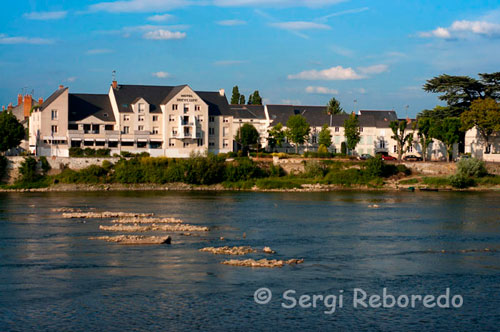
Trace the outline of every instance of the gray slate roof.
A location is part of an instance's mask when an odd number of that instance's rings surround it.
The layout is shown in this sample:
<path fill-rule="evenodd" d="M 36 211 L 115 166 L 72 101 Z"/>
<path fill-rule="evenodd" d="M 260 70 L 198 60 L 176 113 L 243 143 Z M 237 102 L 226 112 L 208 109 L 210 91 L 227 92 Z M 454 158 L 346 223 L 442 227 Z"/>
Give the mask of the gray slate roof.
<path fill-rule="evenodd" d="M 265 111 L 263 105 L 235 105 L 231 104 L 233 105 L 229 105 L 229 110 L 231 114 L 234 118 L 247 119 L 266 119 Z"/>
<path fill-rule="evenodd" d="M 68 102 L 69 104 L 69 121 L 80 121 L 90 116 L 94 116 L 102 121 L 111 122 L 115 121 L 114 115 L 109 98 L 108 94 L 74 94 L 70 93 Z"/>

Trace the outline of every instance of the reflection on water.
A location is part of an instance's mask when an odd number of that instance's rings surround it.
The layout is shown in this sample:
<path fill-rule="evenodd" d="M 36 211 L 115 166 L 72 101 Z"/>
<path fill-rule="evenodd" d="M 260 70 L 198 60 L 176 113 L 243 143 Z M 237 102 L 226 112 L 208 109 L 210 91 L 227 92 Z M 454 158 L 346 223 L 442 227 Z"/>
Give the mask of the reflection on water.
<path fill-rule="evenodd" d="M 306 193 L 205 193 L 108 192 L 104 193 L 50 193 L 0 194 L 0 330 L 169 330 L 295 330 L 299 329 L 412 330 L 420 328 L 450 330 L 495 330 L 499 323 L 500 293 L 500 193 L 386 193 L 374 192 Z M 102 220 L 66 220 L 50 209 L 63 206 L 113 211 L 148 212 L 182 219 L 186 222 L 210 227 L 212 232 L 191 237 L 175 235 L 171 246 L 125 246 L 87 239 L 105 234 L 97 228 Z M 356 287 L 375 293 L 386 287 L 396 294 L 440 294 L 448 287 L 465 298 L 462 309 L 354 309 L 348 305 L 333 315 L 324 315 L 321 309 L 285 309 L 280 306 L 280 294 L 287 289 L 296 289 L 298 294 L 338 294 L 338 290 L 351 291 Z M 198 248 L 220 245 L 248 245 L 258 248 L 269 246 L 278 252 L 275 258 L 305 258 L 305 264 L 279 269 L 252 269 L 218 264 L 224 257 L 198 252 Z M 262 286 L 272 289 L 276 297 L 267 305 L 256 305 L 253 300 L 253 292 Z M 487 247 L 491 252 L 459 252 L 465 249 L 481 250 Z M 258 253 L 248 257 L 261 258 Z"/>

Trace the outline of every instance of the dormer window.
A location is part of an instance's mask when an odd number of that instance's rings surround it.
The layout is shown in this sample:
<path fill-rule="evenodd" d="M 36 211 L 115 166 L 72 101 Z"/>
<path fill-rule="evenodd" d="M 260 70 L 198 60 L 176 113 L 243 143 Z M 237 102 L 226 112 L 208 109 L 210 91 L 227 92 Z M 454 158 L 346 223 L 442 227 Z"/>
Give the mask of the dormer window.
<path fill-rule="evenodd" d="M 178 105 L 176 104 L 172 104 L 172 110 L 174 110 L 174 111 L 178 109 Z"/>
<path fill-rule="evenodd" d="M 139 103 L 138 106 L 138 112 L 140 113 L 144 113 L 145 111 L 145 104 L 143 103 Z"/>

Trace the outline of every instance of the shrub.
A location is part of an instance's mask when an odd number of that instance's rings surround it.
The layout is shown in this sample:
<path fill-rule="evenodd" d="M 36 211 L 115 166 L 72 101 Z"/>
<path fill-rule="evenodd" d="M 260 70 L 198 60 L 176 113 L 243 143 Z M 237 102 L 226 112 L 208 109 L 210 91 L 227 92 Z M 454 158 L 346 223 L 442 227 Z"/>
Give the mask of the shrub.
<path fill-rule="evenodd" d="M 281 177 L 285 175 L 285 171 L 284 170 L 281 166 L 272 164 L 270 164 L 269 171 L 269 176 L 272 177 Z"/>
<path fill-rule="evenodd" d="M 450 181 L 449 178 L 443 177 L 423 177 L 422 180 L 423 184 L 430 186 L 439 187 L 446 186 L 450 185 Z"/>
<path fill-rule="evenodd" d="M 478 159 L 474 158 L 468 159 L 461 159 L 457 164 L 457 175 L 461 175 L 465 177 L 482 177 L 487 175 L 488 173 L 485 166 L 484 162 Z"/>
<path fill-rule="evenodd" d="M 261 189 L 286 189 L 301 188 L 301 183 L 297 181 L 294 181 L 290 179 L 280 178 L 267 178 L 263 179 L 260 179 L 256 181 L 256 186 Z"/>
<path fill-rule="evenodd" d="M 328 148 L 323 144 L 321 144 L 318 149 L 318 151 L 317 149 L 318 154 L 325 154 L 329 153 Z"/>
<path fill-rule="evenodd" d="M 346 142 L 342 142 L 341 145 L 341 154 L 346 155 L 347 153 L 347 147 Z"/>
<path fill-rule="evenodd" d="M 208 154 L 206 157 L 199 154 L 194 154 L 183 162 L 184 166 L 184 182 L 191 184 L 198 184 L 207 185 L 222 182 L 224 175 L 224 163 L 220 161 L 212 154 Z"/>
<path fill-rule="evenodd" d="M 135 158 L 129 159 L 131 160 L 122 159 L 115 164 L 114 168 L 113 179 L 115 182 L 128 184 L 133 183 L 143 183 L 145 182 L 143 169 L 140 164 L 139 159 Z"/>
<path fill-rule="evenodd" d="M 71 147 L 69 150 L 69 156 L 72 157 L 83 157 L 84 155 L 84 150 L 79 147 Z"/>
<path fill-rule="evenodd" d="M 29 183 L 36 182 L 40 177 L 37 173 L 37 161 L 32 157 L 28 157 L 24 159 L 19 168 L 19 172 L 20 176 L 17 182 L 22 183 L 28 184 Z"/>
<path fill-rule="evenodd" d="M 46 173 L 51 170 L 51 167 L 46 157 L 44 156 L 42 156 L 39 158 L 41 163 L 41 168 L 44 173 Z"/>
<path fill-rule="evenodd" d="M 224 177 L 226 181 L 235 182 L 243 180 L 247 180 L 253 178 L 260 178 L 266 175 L 264 171 L 257 165 L 251 160 L 247 158 L 242 158 L 225 166 L 225 175 Z"/>
<path fill-rule="evenodd" d="M 4 156 L 1 156 L 0 154 L 0 181 L 2 180 L 6 173 L 8 163 L 8 159 Z"/>
<path fill-rule="evenodd" d="M 411 169 L 402 164 L 399 164 L 396 166 L 398 174 L 399 173 L 403 173 L 407 176 L 411 175 Z"/>
<path fill-rule="evenodd" d="M 384 162 L 380 156 L 378 154 L 378 156 L 368 159 L 365 164 L 365 169 L 369 177 L 380 177 L 385 175 L 386 166 Z"/>
<path fill-rule="evenodd" d="M 120 154 L 121 156 L 126 158 L 131 157 L 133 157 L 134 154 L 130 152 L 126 151 L 121 151 Z"/>
<path fill-rule="evenodd" d="M 85 148 L 83 151 L 83 155 L 86 157 L 94 157 L 96 154 L 96 150 L 95 150 L 91 148 Z"/>
<path fill-rule="evenodd" d="M 318 178 L 318 177 L 322 178 L 327 172 L 327 167 L 323 163 L 316 161 L 310 161 L 306 163 L 305 168 L 304 175 L 308 177 L 314 178 Z"/>
<path fill-rule="evenodd" d="M 345 186 L 350 186 L 355 184 L 360 185 L 365 185 L 369 183 L 372 178 L 366 173 L 359 169 L 350 168 L 352 169 L 343 170 L 335 172 L 329 172 L 325 177 L 325 182 L 329 184 L 333 184 Z"/>
<path fill-rule="evenodd" d="M 460 173 L 459 173 L 449 177 L 449 181 L 452 186 L 456 188 L 460 188 L 461 189 L 473 186 L 475 185 L 475 182 L 473 178 L 469 177 L 466 176 Z"/>
<path fill-rule="evenodd" d="M 100 157 L 110 157 L 110 154 L 111 150 L 109 149 L 103 148 L 101 149 L 97 149 L 95 152 L 95 156 Z"/>
<path fill-rule="evenodd" d="M 109 171 L 105 168 L 97 165 L 91 165 L 79 171 L 77 171 L 67 168 L 65 169 L 59 174 L 54 177 L 56 183 L 87 183 L 91 184 L 104 183 L 108 182 L 107 176 Z"/>

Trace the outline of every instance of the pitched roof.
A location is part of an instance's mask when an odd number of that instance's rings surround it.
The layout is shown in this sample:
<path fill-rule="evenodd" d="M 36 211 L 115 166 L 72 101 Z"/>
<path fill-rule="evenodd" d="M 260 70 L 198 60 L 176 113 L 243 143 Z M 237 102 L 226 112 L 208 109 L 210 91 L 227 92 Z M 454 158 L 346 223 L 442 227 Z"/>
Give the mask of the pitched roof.
<path fill-rule="evenodd" d="M 374 122 L 374 126 L 381 128 L 385 128 L 384 127 L 388 128 L 391 121 L 393 121 L 398 120 L 396 112 L 393 110 L 360 110 L 360 113 L 361 117 L 368 116 L 374 117 L 373 118 Z"/>
<path fill-rule="evenodd" d="M 325 124 L 330 124 L 330 116 L 328 115 L 326 106 L 313 106 L 291 105 L 267 105 L 268 114 L 273 125 L 279 123 L 286 124 L 290 116 L 300 114 L 304 116 L 309 124 L 314 127 L 322 126 Z M 346 117 L 349 116 L 346 113 L 332 116 L 332 126 L 342 126 Z"/>
<path fill-rule="evenodd" d="M 221 96 L 219 92 L 209 92 L 195 91 L 196 94 L 205 101 L 209 107 L 209 115 L 217 116 L 222 115 L 231 115 L 229 108 L 229 104 L 228 104 L 226 96 Z"/>
<path fill-rule="evenodd" d="M 229 106 L 229 111 L 233 116 L 234 118 L 247 119 L 266 119 L 265 110 L 263 105 L 241 105 L 233 104 Z"/>
<path fill-rule="evenodd" d="M 70 93 L 68 103 L 69 115 L 68 113 L 69 121 L 80 121 L 90 116 L 94 116 L 102 121 L 111 122 L 115 121 L 114 115 L 109 98 L 108 94 L 74 94 Z"/>
<path fill-rule="evenodd" d="M 43 102 L 40 108 L 41 112 L 42 111 L 47 107 L 61 95 L 66 91 L 68 90 L 67 86 L 66 88 L 59 89 L 57 90 Z"/>

